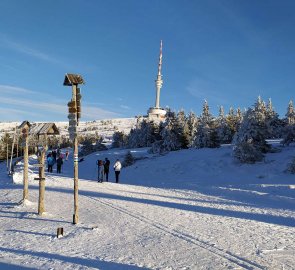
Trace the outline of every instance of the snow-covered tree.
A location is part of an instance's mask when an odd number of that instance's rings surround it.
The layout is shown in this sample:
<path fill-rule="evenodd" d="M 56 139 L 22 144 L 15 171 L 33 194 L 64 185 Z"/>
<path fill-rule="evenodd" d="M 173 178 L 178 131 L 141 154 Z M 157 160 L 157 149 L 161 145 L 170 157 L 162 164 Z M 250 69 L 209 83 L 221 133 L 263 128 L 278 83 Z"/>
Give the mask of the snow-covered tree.
<path fill-rule="evenodd" d="M 238 107 L 237 112 L 235 115 L 234 109 L 231 107 L 230 106 L 229 112 L 226 116 L 226 120 L 228 127 L 229 130 L 227 134 L 227 141 L 230 142 L 232 141 L 235 134 L 238 130 L 239 128 L 243 117 L 240 109 Z"/>
<path fill-rule="evenodd" d="M 118 131 L 113 134 L 113 138 L 112 147 L 117 148 L 124 147 L 127 143 L 127 136 L 123 133 L 125 132 L 123 132 Z"/>
<path fill-rule="evenodd" d="M 8 133 L 6 133 L 1 137 L 0 144 L 0 160 L 2 160 L 6 159 L 7 151 L 7 145 L 8 147 L 9 151 L 11 151 L 12 143 L 13 139 L 11 137 Z M 8 151 L 9 155 L 10 155 L 10 152 L 9 153 Z"/>
<path fill-rule="evenodd" d="M 219 147 L 220 145 L 219 139 L 217 133 L 216 126 L 216 122 L 211 114 L 209 110 L 209 107 L 207 102 L 206 99 L 203 105 L 203 110 L 201 115 L 199 121 L 196 133 L 194 140 L 193 146 L 197 148 L 202 148 L 206 147 L 210 148 Z"/>
<path fill-rule="evenodd" d="M 283 128 L 282 143 L 284 145 L 288 145 L 293 142 L 295 142 L 295 124 L 293 125 L 288 125 Z"/>
<path fill-rule="evenodd" d="M 288 105 L 285 122 L 285 126 L 282 129 L 282 139 L 283 137 L 282 144 L 284 145 L 288 145 L 293 142 L 295 141 L 295 113 L 294 109 L 293 102 L 291 99 Z"/>
<path fill-rule="evenodd" d="M 262 160 L 263 154 L 269 151 L 270 147 L 266 142 L 266 140 L 268 133 L 267 127 L 265 123 L 265 111 L 265 107 L 260 97 L 259 97 L 253 108 L 249 108 L 244 117 L 239 130 L 236 134 L 234 140 L 235 145 L 234 150 L 234 156 L 240 161 L 244 163 L 252 163 Z"/>
<path fill-rule="evenodd" d="M 122 164 L 123 167 L 127 167 L 133 165 L 135 162 L 135 160 L 131 152 L 129 151 L 128 151 L 124 158 L 124 160 Z"/>
<path fill-rule="evenodd" d="M 127 146 L 130 148 L 145 147 L 149 147 L 157 140 L 159 135 L 158 132 L 159 124 L 148 120 L 146 119 L 137 124 L 136 128 L 131 130 L 129 136 L 128 134 L 127 142 Z"/>
<path fill-rule="evenodd" d="M 216 119 L 216 130 L 220 143 L 230 143 L 232 140 L 232 136 L 233 138 L 232 132 L 227 122 L 227 120 L 224 114 L 224 111 L 223 106 L 220 106 L 219 111 L 219 115 Z"/>
<path fill-rule="evenodd" d="M 191 111 L 188 116 L 187 119 L 186 124 L 188 129 L 188 133 L 189 143 L 188 147 L 192 147 L 193 145 L 193 140 L 196 134 L 198 123 L 198 119 L 194 113 L 194 112 Z"/>
<path fill-rule="evenodd" d="M 280 138 L 282 134 L 283 122 L 280 118 L 279 120 L 279 115 L 275 112 L 274 108 L 273 108 L 271 99 L 269 99 L 266 107 L 265 118 L 265 122 L 267 127 L 268 133 L 267 138 L 271 139 L 272 138 Z"/>
<path fill-rule="evenodd" d="M 288 105 L 286 116 L 287 122 L 288 125 L 292 125 L 295 124 L 295 113 L 294 109 L 293 102 L 291 99 Z"/>
<path fill-rule="evenodd" d="M 181 145 L 179 134 L 179 127 L 177 117 L 174 111 L 168 111 L 166 115 L 166 119 L 161 132 L 161 135 L 163 139 L 162 148 L 167 151 L 173 151 L 181 149 L 182 143 Z"/>
<path fill-rule="evenodd" d="M 190 141 L 190 132 L 189 127 L 187 122 L 187 118 L 185 114 L 184 110 L 182 110 L 178 112 L 177 117 L 176 127 L 175 127 L 181 146 L 182 149 L 186 149 L 189 147 Z"/>
<path fill-rule="evenodd" d="M 103 139 L 101 136 L 100 139 L 95 142 L 93 142 L 92 138 L 89 136 L 84 139 L 83 144 L 79 152 L 79 156 L 85 156 L 90 154 L 94 152 L 106 150 L 108 148 L 102 143 Z"/>

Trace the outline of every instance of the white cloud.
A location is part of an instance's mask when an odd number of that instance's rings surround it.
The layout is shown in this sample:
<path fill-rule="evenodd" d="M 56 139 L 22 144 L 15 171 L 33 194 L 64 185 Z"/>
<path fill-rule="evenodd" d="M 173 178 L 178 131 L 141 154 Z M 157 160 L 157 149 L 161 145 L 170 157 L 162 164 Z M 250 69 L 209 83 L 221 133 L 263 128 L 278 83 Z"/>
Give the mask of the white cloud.
<path fill-rule="evenodd" d="M 68 110 L 67 105 L 68 101 L 64 100 L 56 100 L 56 98 L 46 93 L 31 91 L 31 90 L 20 87 L 5 85 L 0 85 L 0 104 L 4 105 L 8 108 L 2 108 L 1 111 L 2 120 L 6 120 L 9 114 L 10 119 L 13 115 L 17 119 L 22 119 L 31 116 L 45 117 L 47 119 L 49 118 L 53 120 L 59 115 L 63 118 L 66 118 L 68 114 Z M 114 118 L 119 116 L 119 114 L 111 111 L 105 110 L 96 106 L 91 106 L 82 103 L 82 119 L 99 119 Z M 34 98 L 29 99 L 27 94 L 29 94 Z M 46 102 L 49 99 L 51 103 Z"/>
<path fill-rule="evenodd" d="M 130 108 L 130 107 L 125 105 L 121 105 L 119 106 L 123 109 L 129 110 Z"/>
<path fill-rule="evenodd" d="M 19 93 L 30 94 L 28 93 L 32 94 L 35 93 L 35 92 L 24 88 L 12 86 L 6 85 L 0 85 L 0 94 L 4 93 L 15 94 L 21 94 Z"/>
<path fill-rule="evenodd" d="M 65 63 L 64 63 L 50 55 L 40 51 L 33 48 L 28 47 L 28 46 L 18 42 L 16 42 L 12 40 L 6 36 L 0 33 L 0 40 L 2 44 L 0 45 L 5 46 L 5 47 L 20 53 L 25 54 L 44 61 L 57 64 L 64 66 L 66 66 Z"/>
<path fill-rule="evenodd" d="M 119 114 L 114 112 L 109 111 L 99 108 L 90 106 L 86 106 L 83 108 L 82 106 L 82 118 L 95 119 L 102 119 L 115 118 L 119 116 Z"/>
<path fill-rule="evenodd" d="M 206 80 L 198 78 L 198 79 L 193 80 L 186 88 L 189 93 L 194 97 L 203 102 L 205 98 L 210 104 L 210 101 L 219 105 L 227 104 L 228 102 L 229 101 L 224 98 L 224 93 L 217 89 L 221 89 L 219 83 L 214 81 Z"/>

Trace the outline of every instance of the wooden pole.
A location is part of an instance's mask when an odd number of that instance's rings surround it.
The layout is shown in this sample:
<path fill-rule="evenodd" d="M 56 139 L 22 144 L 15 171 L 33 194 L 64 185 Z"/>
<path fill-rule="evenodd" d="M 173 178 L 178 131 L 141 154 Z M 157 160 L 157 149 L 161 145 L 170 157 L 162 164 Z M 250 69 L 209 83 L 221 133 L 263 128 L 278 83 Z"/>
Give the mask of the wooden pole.
<path fill-rule="evenodd" d="M 12 171 L 12 165 L 13 157 L 14 147 L 16 135 L 17 128 L 16 126 L 15 131 L 13 138 L 12 146 L 11 150 L 10 163 L 9 170 L 9 174 L 13 173 L 12 172 L 11 169 Z"/>
<path fill-rule="evenodd" d="M 28 199 L 28 137 L 26 133 L 24 140 L 24 145 L 23 149 L 24 153 L 24 163 L 23 180 L 23 201 Z"/>
<path fill-rule="evenodd" d="M 19 156 L 19 139 L 17 139 L 17 145 L 16 143 L 17 149 L 16 153 L 17 151 L 17 160 Z"/>
<path fill-rule="evenodd" d="M 41 166 L 39 169 L 39 199 L 38 210 L 38 214 L 41 215 L 45 212 L 45 206 L 44 202 L 45 196 L 45 156 L 47 148 L 47 136 L 44 137 L 45 141 L 44 146 L 39 159 L 39 164 L 41 164 Z"/>
<path fill-rule="evenodd" d="M 74 139 L 74 207 L 73 224 L 77 224 L 79 220 L 79 216 L 78 211 L 79 210 L 78 203 L 78 137 L 76 132 Z M 72 100 L 76 102 L 76 97 L 77 85 L 73 85 L 72 90 Z"/>
<path fill-rule="evenodd" d="M 6 150 L 7 154 L 7 165 L 6 163 L 7 167 L 7 172 L 8 170 L 9 164 L 8 166 L 9 158 L 9 152 L 8 154 L 9 150 L 9 146 L 7 142 L 7 152 Z"/>

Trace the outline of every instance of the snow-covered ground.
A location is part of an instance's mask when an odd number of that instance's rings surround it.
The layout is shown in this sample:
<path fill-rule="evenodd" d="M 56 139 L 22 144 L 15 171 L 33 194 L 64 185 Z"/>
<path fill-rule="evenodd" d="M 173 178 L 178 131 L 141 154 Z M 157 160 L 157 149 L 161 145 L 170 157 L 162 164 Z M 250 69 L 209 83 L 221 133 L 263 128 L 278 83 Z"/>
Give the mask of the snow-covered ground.
<path fill-rule="evenodd" d="M 224 146 L 218 149 L 194 149 L 172 152 L 164 156 L 154 156 L 147 153 L 147 149 L 133 149 L 132 154 L 140 159 L 133 165 L 122 170 L 120 184 L 114 183 L 114 172 L 110 171 L 110 182 L 96 183 L 96 160 L 108 157 L 113 165 L 116 157 L 122 160 L 127 150 L 112 149 L 87 156 L 79 165 L 79 224 L 72 225 L 73 205 L 73 160 L 66 161 L 61 176 L 54 173 L 46 175 L 46 186 L 45 207 L 47 212 L 42 216 L 37 215 L 38 182 L 32 179 L 37 176 L 36 169 L 30 165 L 30 179 L 29 200 L 22 204 L 18 204 L 22 197 L 22 163 L 17 168 L 14 177 L 15 185 L 6 174 L 5 164 L 0 164 L 0 269 L 162 269 L 295 269 L 295 176 L 283 173 L 295 152 L 295 146 L 283 148 L 281 152 L 267 154 L 264 162 L 251 165 L 241 165 L 232 161 L 230 146 Z M 56 232 L 58 227 L 64 227 L 64 237 L 56 238 Z M 32 156 L 29 164 L 37 163 L 36 157 Z"/>

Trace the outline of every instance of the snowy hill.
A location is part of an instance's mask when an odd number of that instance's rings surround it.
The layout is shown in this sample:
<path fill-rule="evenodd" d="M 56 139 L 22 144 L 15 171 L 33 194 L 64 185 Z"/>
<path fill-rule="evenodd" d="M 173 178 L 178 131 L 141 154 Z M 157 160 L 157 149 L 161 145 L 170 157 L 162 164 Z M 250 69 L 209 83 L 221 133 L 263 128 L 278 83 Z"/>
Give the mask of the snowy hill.
<path fill-rule="evenodd" d="M 230 146 L 224 146 L 218 149 L 194 149 L 171 152 L 164 156 L 155 156 L 147 153 L 147 149 L 131 149 L 132 154 L 139 159 L 135 164 L 122 170 L 119 184 L 114 183 L 114 174 L 111 169 L 110 182 L 96 183 L 96 160 L 108 157 L 113 165 L 117 158 L 122 160 L 127 150 L 114 149 L 90 154 L 79 165 L 79 224 L 72 226 L 73 202 L 73 160 L 65 161 L 62 175 L 46 173 L 46 188 L 45 207 L 47 212 L 42 216 L 37 216 L 38 182 L 32 179 L 37 176 L 37 170 L 31 165 L 36 162 L 36 156 L 31 156 L 29 178 L 30 183 L 29 200 L 22 204 L 18 204 L 22 197 L 22 163 L 17 167 L 14 177 L 15 185 L 6 175 L 5 164 L 0 164 L 0 268 L 9 269 L 153 269 L 295 269 L 295 184 L 294 175 L 283 173 L 294 154 L 294 146 L 280 148 L 281 152 L 267 154 L 264 162 L 248 165 L 241 165 L 234 162 L 231 156 L 232 150 Z M 56 238 L 57 227 L 63 227 L 65 232 L 63 238 Z"/>
<path fill-rule="evenodd" d="M 97 120 L 89 122 L 80 122 L 78 127 L 79 135 L 94 134 L 97 132 L 97 134 L 105 138 L 111 138 L 115 131 L 120 131 L 126 134 L 130 133 L 131 128 L 135 127 L 137 118 L 120 118 L 116 119 Z M 0 136 L 4 134 L 5 132 L 12 133 L 14 132 L 15 127 L 20 125 L 20 122 L 0 122 Z M 68 136 L 68 128 L 69 122 L 55 122 L 56 126 L 59 128 L 60 134 Z"/>

